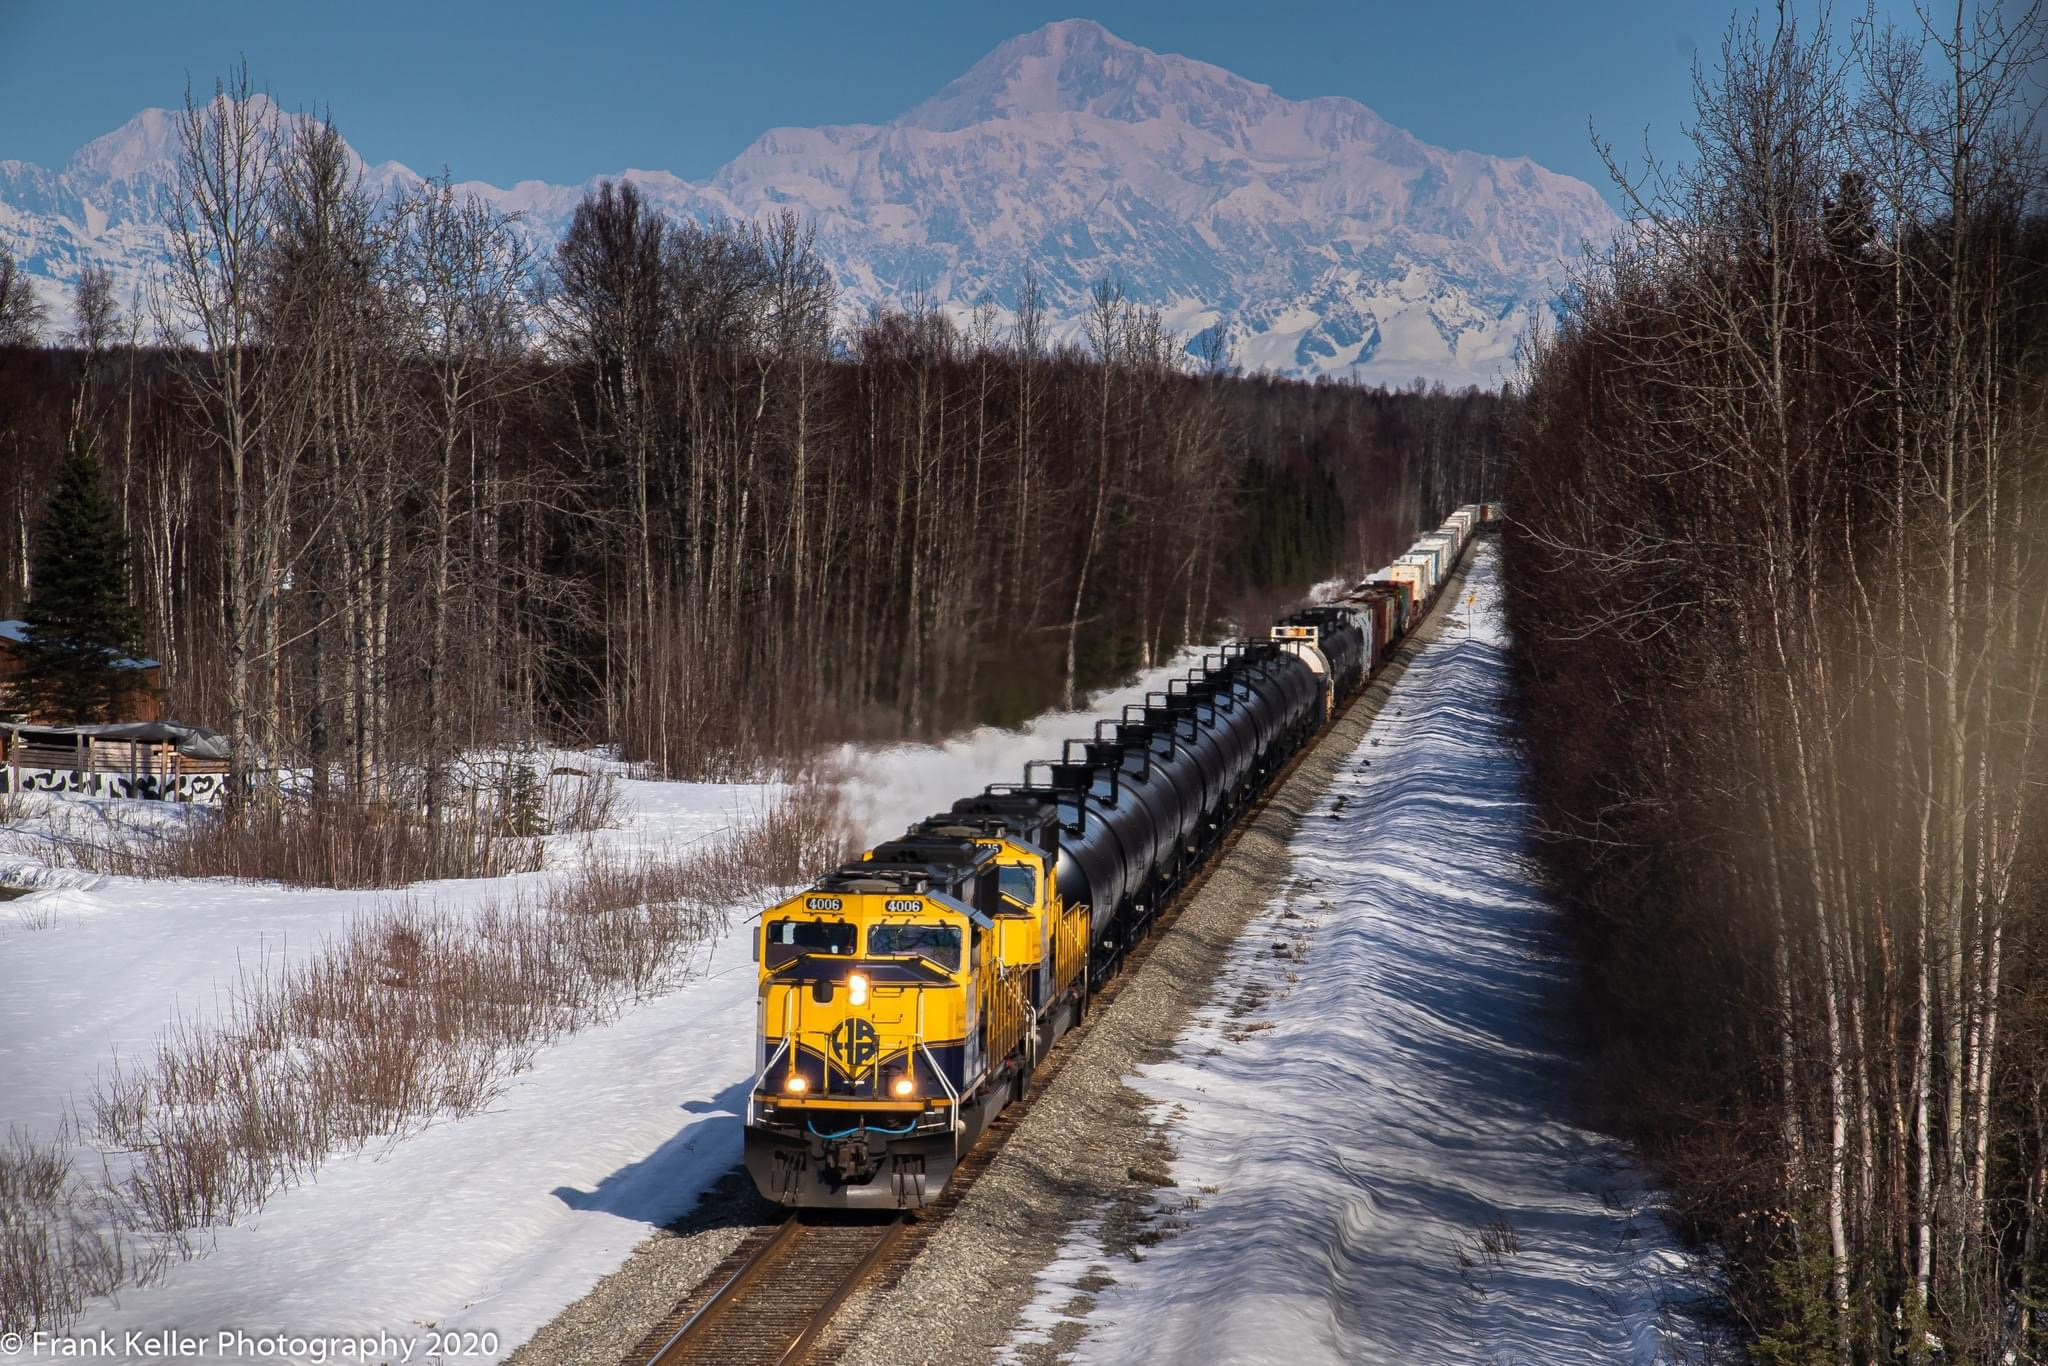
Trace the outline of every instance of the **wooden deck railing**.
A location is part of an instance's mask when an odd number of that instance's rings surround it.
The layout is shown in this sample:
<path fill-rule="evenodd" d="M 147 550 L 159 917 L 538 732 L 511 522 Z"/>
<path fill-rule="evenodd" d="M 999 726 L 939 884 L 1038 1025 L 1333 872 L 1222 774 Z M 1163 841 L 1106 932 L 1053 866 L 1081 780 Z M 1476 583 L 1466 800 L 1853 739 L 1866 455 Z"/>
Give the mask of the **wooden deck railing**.
<path fill-rule="evenodd" d="M 25 741 L 9 747 L 0 739 L 0 765 L 21 768 L 167 778 L 193 774 L 224 773 L 228 767 L 225 760 L 196 758 L 179 753 L 173 745 L 139 743 L 126 740 L 90 740 L 76 745 L 55 745 Z"/>

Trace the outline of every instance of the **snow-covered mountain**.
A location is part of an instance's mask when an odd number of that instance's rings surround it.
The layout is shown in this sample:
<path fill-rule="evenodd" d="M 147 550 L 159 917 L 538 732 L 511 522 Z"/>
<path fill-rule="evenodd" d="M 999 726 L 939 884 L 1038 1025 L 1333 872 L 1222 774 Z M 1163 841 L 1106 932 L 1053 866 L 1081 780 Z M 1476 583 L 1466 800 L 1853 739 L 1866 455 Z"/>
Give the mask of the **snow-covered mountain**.
<path fill-rule="evenodd" d="M 1592 187 L 1527 161 L 1433 148 L 1348 98 L 1291 99 L 1211 65 L 1134 46 L 1087 20 L 1066 20 L 1007 41 L 948 86 L 887 124 L 772 129 L 705 183 L 637 169 L 622 174 L 674 215 L 756 217 L 789 206 L 814 222 L 851 314 L 922 291 L 962 314 L 985 296 L 1007 307 L 1027 261 L 1040 271 L 1059 331 L 1075 332 L 1092 282 L 1112 275 L 1191 340 L 1217 328 L 1237 365 L 1299 375 L 1350 374 L 1397 384 L 1415 377 L 1493 384 L 1583 241 L 1608 238 L 1619 222 Z M 60 170 L 0 160 L 0 235 L 39 280 L 61 325 L 65 289 L 86 263 L 110 266 L 124 300 L 160 265 L 166 249 L 161 220 L 175 173 L 175 116 L 151 109 L 82 149 Z M 585 188 L 526 181 L 505 190 L 475 181 L 463 187 L 523 216 L 544 240 L 562 231 Z M 396 162 L 363 169 L 371 184 L 392 189 L 418 179 Z"/>

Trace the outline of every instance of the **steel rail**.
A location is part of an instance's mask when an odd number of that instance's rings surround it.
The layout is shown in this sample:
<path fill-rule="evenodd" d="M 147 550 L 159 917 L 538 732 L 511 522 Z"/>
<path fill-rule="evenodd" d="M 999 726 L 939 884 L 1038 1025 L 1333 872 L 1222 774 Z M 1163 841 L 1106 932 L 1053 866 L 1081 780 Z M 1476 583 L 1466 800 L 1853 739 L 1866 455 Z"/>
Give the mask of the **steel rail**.
<path fill-rule="evenodd" d="M 884 1256 L 902 1237 L 911 1222 L 906 1215 L 897 1219 L 885 1227 L 856 1265 L 840 1281 L 825 1303 L 812 1314 L 801 1331 L 778 1360 L 778 1366 L 794 1366 L 806 1359 L 819 1334 L 827 1327 L 840 1308 L 873 1272 Z"/>
<path fill-rule="evenodd" d="M 747 1260 L 733 1272 L 708 1300 L 689 1316 L 647 1360 L 647 1366 L 663 1366 L 687 1343 L 727 1310 L 750 1283 L 759 1278 L 771 1258 L 793 1239 L 800 1224 L 793 1212 Z"/>
<path fill-rule="evenodd" d="M 868 1230 L 872 1236 L 837 1249 L 830 1248 L 830 1235 L 855 1231 L 859 1226 L 810 1224 L 795 1212 L 743 1256 L 716 1289 L 649 1353 L 645 1341 L 625 1360 L 643 1366 L 680 1366 L 685 1362 L 707 1360 L 739 1366 L 747 1361 L 792 1366 L 807 1359 L 841 1306 L 857 1291 L 899 1241 L 909 1221 L 904 1216 Z M 831 1286 L 820 1302 L 805 1308 L 801 1302 L 813 1297 L 821 1279 Z M 790 1322 L 777 1324 L 776 1319 L 790 1314 Z M 802 1310 L 800 1322 L 793 1317 L 793 1308 Z"/>

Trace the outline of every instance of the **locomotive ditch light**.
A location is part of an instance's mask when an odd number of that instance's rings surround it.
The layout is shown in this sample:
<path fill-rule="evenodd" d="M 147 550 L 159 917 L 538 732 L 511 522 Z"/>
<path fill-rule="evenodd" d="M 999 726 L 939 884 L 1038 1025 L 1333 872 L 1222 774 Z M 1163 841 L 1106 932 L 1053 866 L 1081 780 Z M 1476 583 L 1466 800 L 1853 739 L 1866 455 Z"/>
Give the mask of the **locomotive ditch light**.
<path fill-rule="evenodd" d="M 867 976 L 857 972 L 849 975 L 847 979 L 849 1005 L 857 1006 L 867 1003 L 870 983 Z"/>
<path fill-rule="evenodd" d="M 908 1099 L 914 1097 L 916 1090 L 915 1079 L 911 1076 L 907 1074 L 896 1077 L 892 1082 L 890 1088 L 892 1095 L 899 1099 Z"/>
<path fill-rule="evenodd" d="M 793 1073 L 786 1079 L 784 1088 L 788 1093 L 799 1095 L 805 1092 L 807 1088 L 807 1079 L 800 1074 Z"/>

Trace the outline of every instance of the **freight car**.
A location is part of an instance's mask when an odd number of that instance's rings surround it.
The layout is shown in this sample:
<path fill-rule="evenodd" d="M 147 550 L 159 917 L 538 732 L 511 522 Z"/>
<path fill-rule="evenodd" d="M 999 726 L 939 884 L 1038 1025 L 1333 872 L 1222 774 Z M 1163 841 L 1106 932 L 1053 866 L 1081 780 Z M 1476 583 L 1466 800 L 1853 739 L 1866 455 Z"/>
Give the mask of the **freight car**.
<path fill-rule="evenodd" d="M 1375 672 L 1429 607 L 1491 508 L 1470 504 L 1340 601 L 1303 609 L 1276 623 L 1265 640 L 1231 643 L 1052 758 L 1027 764 L 1022 781 L 964 798 L 762 913 L 754 942 L 758 971 L 757 1051 L 745 1122 L 744 1159 L 762 1194 L 785 1205 L 850 1209 L 916 1209 L 937 1196 L 984 1127 L 1026 1088 L 1049 1047 L 1084 1017 L 1091 995 L 1267 784 Z"/>

